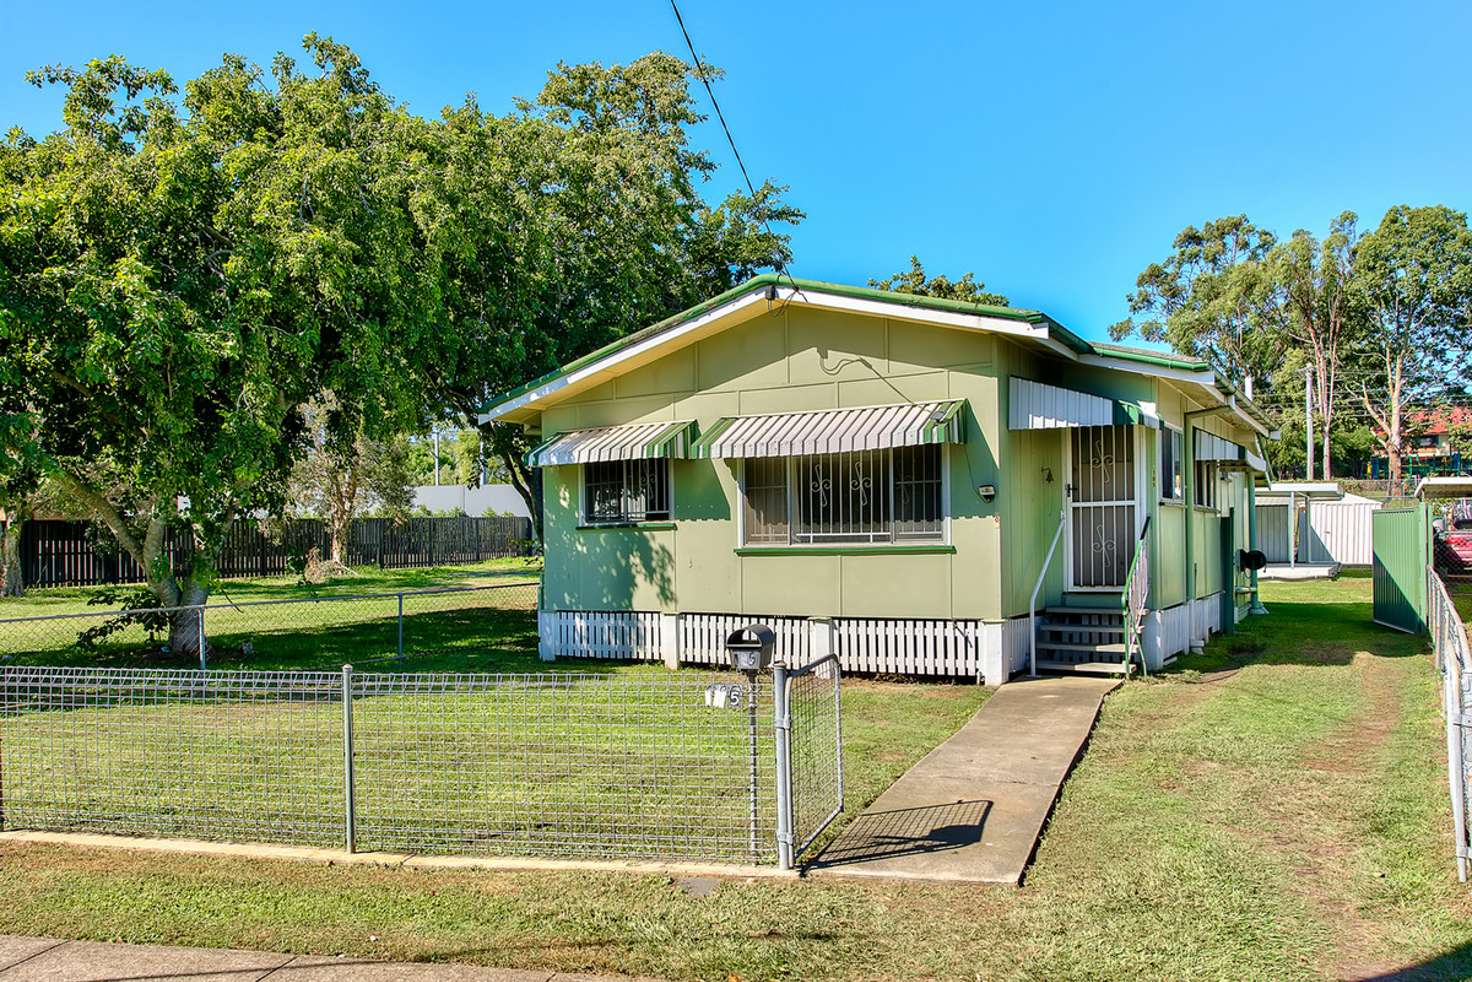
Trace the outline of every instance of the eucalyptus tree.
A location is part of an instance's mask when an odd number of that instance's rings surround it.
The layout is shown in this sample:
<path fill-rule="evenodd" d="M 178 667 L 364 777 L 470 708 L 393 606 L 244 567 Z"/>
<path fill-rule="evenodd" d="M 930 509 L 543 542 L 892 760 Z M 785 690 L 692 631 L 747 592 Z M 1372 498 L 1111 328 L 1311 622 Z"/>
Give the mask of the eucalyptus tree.
<path fill-rule="evenodd" d="M 1465 214 L 1442 205 L 1419 207 L 1400 205 L 1389 209 L 1377 228 L 1363 237 L 1354 250 L 1354 280 L 1365 301 L 1367 317 L 1362 347 L 1374 371 L 1374 383 L 1362 382 L 1358 393 L 1362 405 L 1371 418 L 1388 461 L 1390 479 L 1396 483 L 1402 478 L 1407 403 L 1428 401 L 1464 386 L 1472 379 L 1472 237 Z"/>
<path fill-rule="evenodd" d="M 1354 276 L 1357 215 L 1346 210 L 1331 223 L 1328 235 L 1321 240 L 1302 228 L 1272 247 L 1264 262 L 1255 266 L 1261 278 L 1255 305 L 1263 323 L 1281 335 L 1276 351 L 1292 348 L 1302 351 L 1303 363 L 1314 373 L 1313 406 L 1321 449 L 1321 476 L 1328 479 L 1332 472 L 1333 427 L 1341 388 L 1341 371 L 1352 352 L 1362 325 L 1364 306 Z"/>
<path fill-rule="evenodd" d="M 1236 380 L 1251 385 L 1268 374 L 1274 361 L 1271 345 L 1260 327 L 1264 264 L 1277 241 L 1273 233 L 1250 222 L 1245 215 L 1234 215 L 1183 229 L 1173 240 L 1172 251 L 1163 261 L 1149 264 L 1137 277 L 1136 289 L 1126 297 L 1131 315 L 1109 329 L 1114 340 L 1123 340 L 1137 334 L 1148 341 L 1168 343 L 1176 351 L 1211 360 Z"/>

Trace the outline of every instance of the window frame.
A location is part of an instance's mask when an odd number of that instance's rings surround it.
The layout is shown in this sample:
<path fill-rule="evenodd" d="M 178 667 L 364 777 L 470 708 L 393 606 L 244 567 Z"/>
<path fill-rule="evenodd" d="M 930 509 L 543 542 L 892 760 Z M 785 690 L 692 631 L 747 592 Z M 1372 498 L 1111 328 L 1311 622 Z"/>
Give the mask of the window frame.
<path fill-rule="evenodd" d="M 1158 499 L 1171 504 L 1184 504 L 1184 469 L 1183 465 L 1184 443 L 1184 430 L 1164 423 L 1158 431 L 1157 477 L 1160 484 Z M 1172 473 L 1167 483 L 1164 468 L 1167 447 L 1171 452 Z"/>
<path fill-rule="evenodd" d="M 1220 464 L 1217 460 L 1193 460 L 1193 494 L 1192 503 L 1195 508 L 1214 512 L 1218 512 Z"/>
<path fill-rule="evenodd" d="M 765 549 L 830 551 L 847 549 L 876 550 L 951 547 L 951 499 L 950 480 L 951 458 L 947 444 L 920 444 L 915 446 L 882 448 L 886 455 L 887 482 L 884 493 L 888 496 L 887 513 L 888 539 L 876 541 L 800 541 L 797 537 L 795 490 L 797 462 L 810 457 L 838 456 L 838 454 L 808 454 L 782 457 L 785 492 L 785 509 L 787 536 L 785 541 L 750 541 L 748 533 L 748 510 L 750 506 L 748 491 L 749 462 L 755 458 L 741 458 L 737 471 L 737 491 L 738 495 L 736 547 L 740 550 L 761 550 Z M 934 446 L 939 457 L 940 523 L 939 536 L 934 538 L 897 537 L 895 511 L 896 489 L 894 457 L 896 451 L 922 448 Z"/>
<path fill-rule="evenodd" d="M 612 461 L 589 462 L 578 465 L 579 479 L 577 512 L 578 527 L 590 529 L 632 527 L 673 522 L 675 513 L 675 487 L 672 460 L 668 458 L 635 458 Z M 621 464 L 620 513 L 617 518 L 594 518 L 590 506 L 588 472 L 593 464 Z M 632 517 L 627 510 L 631 484 L 629 480 L 631 465 L 652 465 L 663 468 L 663 483 L 666 501 L 664 510 L 646 510 L 641 517 Z"/>

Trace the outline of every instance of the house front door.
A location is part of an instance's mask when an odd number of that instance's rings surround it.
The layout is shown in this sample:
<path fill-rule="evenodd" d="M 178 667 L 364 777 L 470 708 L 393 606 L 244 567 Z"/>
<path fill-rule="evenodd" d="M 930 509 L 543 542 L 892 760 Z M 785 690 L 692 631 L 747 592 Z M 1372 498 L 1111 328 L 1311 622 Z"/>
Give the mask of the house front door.
<path fill-rule="evenodd" d="M 1070 590 L 1119 590 L 1124 586 L 1142 510 L 1138 493 L 1140 482 L 1137 466 L 1135 427 L 1117 425 L 1073 428 L 1068 431 L 1070 459 L 1068 487 L 1069 512 Z"/>

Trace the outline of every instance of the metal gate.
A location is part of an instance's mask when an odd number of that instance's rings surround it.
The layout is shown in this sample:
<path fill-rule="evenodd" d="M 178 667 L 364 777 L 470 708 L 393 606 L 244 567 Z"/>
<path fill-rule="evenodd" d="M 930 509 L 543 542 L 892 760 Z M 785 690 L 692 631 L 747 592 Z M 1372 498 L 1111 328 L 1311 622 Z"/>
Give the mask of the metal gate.
<path fill-rule="evenodd" d="M 773 682 L 777 737 L 778 866 L 790 869 L 843 810 L 844 788 L 841 721 L 840 665 L 836 655 L 829 655 L 794 670 L 775 665 Z"/>
<path fill-rule="evenodd" d="M 1425 626 L 1426 594 L 1426 573 L 1428 562 L 1428 540 L 1425 504 L 1418 504 L 1409 508 L 1381 509 L 1373 513 L 1373 616 L 1376 623 L 1410 633 L 1419 633 Z"/>

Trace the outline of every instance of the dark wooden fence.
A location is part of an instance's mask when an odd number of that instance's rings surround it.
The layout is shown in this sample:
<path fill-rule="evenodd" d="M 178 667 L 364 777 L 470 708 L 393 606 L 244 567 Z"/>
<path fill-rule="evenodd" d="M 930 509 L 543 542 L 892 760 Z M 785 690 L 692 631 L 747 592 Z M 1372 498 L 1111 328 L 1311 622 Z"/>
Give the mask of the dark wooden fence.
<path fill-rule="evenodd" d="M 397 525 L 391 519 L 369 518 L 354 520 L 350 531 L 346 560 L 349 565 L 375 565 L 386 569 L 474 563 L 482 560 L 527 554 L 532 533 L 530 520 L 516 517 L 413 518 Z M 143 582 L 141 570 L 129 555 L 117 548 L 110 535 L 87 522 L 33 521 L 25 524 L 21 540 L 23 580 L 26 586 L 83 586 Z M 324 521 L 303 519 L 289 523 L 280 539 L 272 538 L 256 520 L 240 520 L 231 525 L 218 561 L 220 574 L 227 579 L 286 574 L 293 556 L 304 556 L 314 547 L 325 557 L 330 553 L 330 538 Z M 174 562 L 187 561 L 193 545 L 187 535 L 171 534 L 166 546 Z"/>

